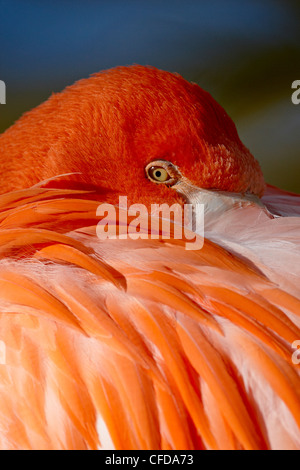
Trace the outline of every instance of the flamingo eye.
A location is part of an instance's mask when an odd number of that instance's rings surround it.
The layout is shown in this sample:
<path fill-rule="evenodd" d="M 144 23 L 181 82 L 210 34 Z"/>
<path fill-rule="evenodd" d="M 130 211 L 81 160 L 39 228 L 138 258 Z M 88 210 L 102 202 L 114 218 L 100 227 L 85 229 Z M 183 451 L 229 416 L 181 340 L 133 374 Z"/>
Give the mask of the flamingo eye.
<path fill-rule="evenodd" d="M 148 176 L 153 180 L 156 182 L 163 183 L 170 179 L 172 179 L 171 178 L 167 171 L 162 167 L 157 166 L 153 166 L 148 169 Z"/>
<path fill-rule="evenodd" d="M 162 160 L 156 160 L 149 163 L 145 168 L 146 174 L 150 181 L 156 183 L 160 184 L 164 184 L 170 187 L 176 184 L 181 178 L 181 174 L 177 167 L 172 163 L 168 161 Z"/>

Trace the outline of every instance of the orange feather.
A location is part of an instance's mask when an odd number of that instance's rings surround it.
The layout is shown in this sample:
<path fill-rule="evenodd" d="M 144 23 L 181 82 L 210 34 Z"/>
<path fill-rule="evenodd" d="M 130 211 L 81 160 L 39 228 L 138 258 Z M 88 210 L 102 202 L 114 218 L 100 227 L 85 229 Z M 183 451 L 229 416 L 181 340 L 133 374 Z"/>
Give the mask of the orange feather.
<path fill-rule="evenodd" d="M 7 255 L 1 260 L 0 279 L 1 302 L 0 337 L 5 341 L 7 362 L 1 366 L 0 396 L 1 410 L 0 431 L 2 448 L 21 449 L 35 448 L 90 449 L 109 446 L 109 442 L 119 449 L 180 449 L 209 448 L 256 449 L 281 447 L 281 443 L 270 435 L 269 427 L 277 423 L 284 438 L 282 447 L 296 447 L 299 436 L 293 432 L 300 423 L 299 394 L 299 371 L 291 362 L 291 342 L 300 335 L 299 329 L 277 305 L 278 287 L 240 259 L 207 240 L 201 250 L 188 253 L 177 240 L 139 240 L 139 249 L 130 239 L 99 241 L 94 233 L 98 219 L 94 214 L 94 223 L 86 227 L 86 212 L 78 211 L 78 194 L 61 204 L 65 191 L 35 189 L 14 196 L 18 201 L 18 242 L 11 251 L 6 233 L 16 231 L 9 213 L 10 229 L 0 230 L 1 247 Z M 254 393 L 254 387 L 269 386 L 276 417 L 269 417 L 268 403 Z M 49 221 L 50 231 L 44 218 L 45 203 L 48 213 L 60 212 L 60 217 Z M 283 296 L 285 305 L 296 315 L 298 311 L 291 297 L 288 303 Z M 89 214 L 95 207 L 95 200 L 84 199 Z M 70 226 L 64 232 L 64 215 L 69 217 Z M 35 232 L 33 227 L 41 224 L 43 228 Z M 238 293 L 236 275 L 241 286 Z M 34 193 L 36 201 L 33 206 L 31 199 Z"/>

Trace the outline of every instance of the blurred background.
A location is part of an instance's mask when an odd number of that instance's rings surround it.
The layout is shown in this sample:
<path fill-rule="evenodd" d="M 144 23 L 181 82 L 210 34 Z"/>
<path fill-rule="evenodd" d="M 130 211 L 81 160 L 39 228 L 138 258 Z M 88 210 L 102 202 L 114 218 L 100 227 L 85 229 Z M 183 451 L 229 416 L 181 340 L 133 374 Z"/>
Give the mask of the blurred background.
<path fill-rule="evenodd" d="M 292 81 L 300 80 L 300 2 L 289 0 L 221 0 L 185 1 L 169 0 L 109 0 L 105 1 L 87 0 L 46 0 L 40 1 L 0 0 L 1 29 L 0 34 L 0 79 L 7 83 L 6 105 L 0 105 L 0 132 L 4 131 L 23 113 L 74 81 L 106 68 L 136 63 L 153 66 L 181 74 L 187 79 L 196 82 L 211 93 L 226 110 L 236 123 L 241 139 L 260 162 L 268 182 L 288 190 L 300 193 L 300 105 L 292 105 Z"/>

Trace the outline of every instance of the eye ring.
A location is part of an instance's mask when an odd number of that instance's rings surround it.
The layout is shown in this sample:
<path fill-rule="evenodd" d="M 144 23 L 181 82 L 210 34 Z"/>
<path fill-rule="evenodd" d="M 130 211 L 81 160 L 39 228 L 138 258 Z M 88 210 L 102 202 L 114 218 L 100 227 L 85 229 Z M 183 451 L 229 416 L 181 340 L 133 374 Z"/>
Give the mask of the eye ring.
<path fill-rule="evenodd" d="M 170 162 L 162 160 L 156 160 L 151 162 L 145 167 L 145 171 L 147 176 L 150 181 L 159 184 L 164 184 L 168 186 L 171 186 L 177 183 L 181 175 L 177 167 Z"/>

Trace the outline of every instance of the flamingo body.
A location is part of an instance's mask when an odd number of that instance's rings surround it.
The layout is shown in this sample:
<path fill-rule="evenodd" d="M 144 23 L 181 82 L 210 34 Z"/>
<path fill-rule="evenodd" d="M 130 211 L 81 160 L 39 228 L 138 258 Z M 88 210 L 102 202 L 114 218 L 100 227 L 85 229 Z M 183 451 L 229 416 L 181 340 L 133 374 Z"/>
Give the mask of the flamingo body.
<path fill-rule="evenodd" d="M 5 343 L 5 362 L 0 367 L 0 448 L 8 449 L 300 449 L 300 388 L 299 369 L 293 361 L 293 343 L 300 338 L 299 323 L 300 301 L 299 283 L 300 227 L 299 197 L 264 185 L 258 164 L 240 141 L 230 117 L 204 91 L 176 76 L 148 68 L 117 69 L 82 82 L 28 114 L 0 138 L 0 158 L 5 178 L 0 199 L 0 340 Z M 122 190 L 131 201 L 181 203 L 194 197 L 206 199 L 207 219 L 204 246 L 199 250 L 187 251 L 183 240 L 176 240 L 173 236 L 133 240 L 117 237 L 99 241 L 97 209 L 100 203 L 114 202 Z M 153 184 L 145 175 L 145 164 L 167 155 L 179 176 L 173 188 Z M 166 90 L 161 83 L 168 86 L 171 104 L 177 103 L 176 110 L 194 110 L 187 127 L 171 108 L 164 109 Z M 144 128 L 129 118 L 121 96 L 130 101 L 139 118 L 147 121 Z M 149 96 L 152 121 L 135 105 L 142 98 L 142 109 Z M 94 101 L 100 81 L 105 102 L 98 110 Z M 169 137 L 172 130 L 178 151 L 174 156 Z M 212 217 L 211 202 L 217 200 L 218 217 Z M 56 175 L 79 171 L 80 174 L 54 179 Z M 26 187 L 48 178 L 44 186 Z M 76 114 L 70 115 L 69 99 Z M 153 99 L 156 88 L 159 93 L 158 102 Z M 118 113 L 118 120 L 109 120 L 112 114 Z M 39 155 L 41 166 L 32 164 Z M 115 158 L 120 151 L 121 164 Z M 55 108 L 58 122 L 53 121 Z M 82 128 L 78 136 L 78 122 Z M 158 132 L 149 134 L 150 128 Z"/>

